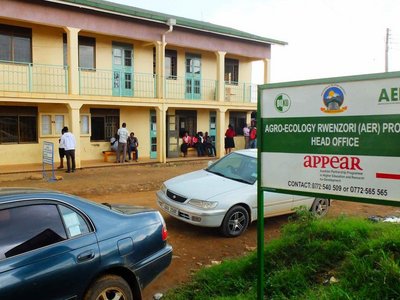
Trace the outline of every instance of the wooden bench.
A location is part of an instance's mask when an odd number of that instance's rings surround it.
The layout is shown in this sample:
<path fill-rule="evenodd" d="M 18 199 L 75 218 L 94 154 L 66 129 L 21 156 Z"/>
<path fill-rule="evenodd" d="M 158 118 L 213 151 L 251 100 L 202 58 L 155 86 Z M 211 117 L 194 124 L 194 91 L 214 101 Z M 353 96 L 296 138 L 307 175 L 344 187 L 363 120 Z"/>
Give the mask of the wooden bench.
<path fill-rule="evenodd" d="M 108 157 L 111 156 L 116 156 L 117 153 L 113 151 L 102 151 L 104 159 L 104 162 L 108 162 Z M 131 154 L 133 159 L 133 155 L 137 161 L 137 158 L 136 151 L 132 151 Z"/>
<path fill-rule="evenodd" d="M 116 152 L 112 151 L 102 151 L 104 159 L 104 162 L 108 162 L 108 157 L 111 156 L 116 156 Z"/>

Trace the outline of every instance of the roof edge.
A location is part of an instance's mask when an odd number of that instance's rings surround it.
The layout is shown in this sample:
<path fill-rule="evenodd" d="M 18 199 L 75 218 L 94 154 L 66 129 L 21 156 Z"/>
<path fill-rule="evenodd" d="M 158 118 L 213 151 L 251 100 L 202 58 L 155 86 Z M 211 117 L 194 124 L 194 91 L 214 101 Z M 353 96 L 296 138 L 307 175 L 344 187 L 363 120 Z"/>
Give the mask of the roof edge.
<path fill-rule="evenodd" d="M 152 22 L 166 24 L 167 20 L 171 18 L 176 19 L 176 27 L 180 27 L 205 32 L 231 37 L 241 39 L 268 44 L 283 45 L 288 45 L 287 42 L 260 36 L 232 28 L 211 23 L 162 13 L 143 9 L 126 5 L 103 0 L 44 0 L 47 2 L 55 3 L 89 9 L 122 16 L 149 21 Z"/>

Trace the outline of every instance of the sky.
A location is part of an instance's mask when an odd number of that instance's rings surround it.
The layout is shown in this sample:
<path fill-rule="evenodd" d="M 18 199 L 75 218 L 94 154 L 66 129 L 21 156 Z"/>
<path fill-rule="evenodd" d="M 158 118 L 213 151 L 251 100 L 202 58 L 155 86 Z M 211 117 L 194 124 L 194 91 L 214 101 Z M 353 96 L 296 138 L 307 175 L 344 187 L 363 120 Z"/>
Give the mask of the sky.
<path fill-rule="evenodd" d="M 282 82 L 385 72 L 385 57 L 386 31 L 389 27 L 389 40 L 388 71 L 400 71 L 400 0 L 215 0 L 111 0 L 115 2 L 182 17 L 208 22 L 233 28 L 264 37 L 287 42 L 286 46 L 276 45 L 272 46 L 270 82 Z M 255 63 L 253 69 L 253 83 L 262 84 L 263 69 L 261 63 Z"/>

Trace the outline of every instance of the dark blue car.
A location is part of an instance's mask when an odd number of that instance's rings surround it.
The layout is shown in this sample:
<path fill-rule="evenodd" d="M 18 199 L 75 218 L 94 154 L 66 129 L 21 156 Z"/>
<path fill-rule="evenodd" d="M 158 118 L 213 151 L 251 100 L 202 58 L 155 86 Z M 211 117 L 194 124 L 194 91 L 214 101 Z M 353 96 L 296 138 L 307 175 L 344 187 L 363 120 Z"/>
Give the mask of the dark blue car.
<path fill-rule="evenodd" d="M 164 220 L 159 212 L 149 208 L 120 205 L 97 204 L 72 195 L 51 191 L 30 189 L 0 188 L 0 299 L 88 299 L 93 300 L 118 299 L 122 300 L 141 299 L 141 290 L 170 265 L 172 257 L 172 247 L 166 243 L 167 232 Z"/>

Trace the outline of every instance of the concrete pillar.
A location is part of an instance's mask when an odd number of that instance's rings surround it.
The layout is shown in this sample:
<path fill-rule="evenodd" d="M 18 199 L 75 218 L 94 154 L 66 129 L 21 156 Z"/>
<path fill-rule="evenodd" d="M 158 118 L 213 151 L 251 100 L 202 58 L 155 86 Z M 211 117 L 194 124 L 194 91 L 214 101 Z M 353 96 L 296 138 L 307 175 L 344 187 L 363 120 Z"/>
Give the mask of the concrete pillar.
<path fill-rule="evenodd" d="M 73 102 L 68 104 L 69 118 L 69 132 L 71 132 L 75 137 L 76 141 L 75 158 L 76 164 L 76 168 L 80 168 L 81 166 L 81 154 L 82 150 L 80 146 L 81 145 L 80 140 L 80 109 L 83 105 L 80 103 L 75 103 Z"/>
<path fill-rule="evenodd" d="M 67 52 L 68 74 L 68 88 L 69 94 L 78 95 L 79 93 L 79 70 L 78 72 L 79 64 L 79 55 L 78 48 L 79 50 L 78 38 L 78 34 L 81 29 L 69 27 L 63 27 L 67 34 Z"/>
<path fill-rule="evenodd" d="M 225 116 L 226 112 L 226 108 L 219 108 L 217 111 L 217 121 L 216 144 L 216 148 L 217 156 L 222 158 L 225 154 L 225 147 L 224 149 L 225 143 L 224 144 L 225 139 L 226 125 Z"/>
<path fill-rule="evenodd" d="M 218 51 L 216 52 L 215 52 L 217 59 L 217 96 L 216 100 L 219 101 L 223 102 L 225 98 L 225 85 L 224 81 L 225 69 L 225 56 L 226 52 Z"/>
<path fill-rule="evenodd" d="M 157 148 L 158 156 L 157 154 L 158 160 L 159 162 L 166 163 L 167 159 L 166 142 L 167 144 L 166 135 L 167 137 L 166 118 L 166 113 L 168 108 L 166 105 L 162 104 L 160 107 L 156 107 L 157 129 Z"/>
<path fill-rule="evenodd" d="M 157 93 L 157 98 L 165 98 L 165 94 L 164 96 L 165 90 L 165 45 L 167 44 L 158 41 L 154 42 L 154 43 L 156 51 L 156 65 Z"/>
<path fill-rule="evenodd" d="M 270 82 L 270 69 L 271 64 L 270 59 L 265 59 L 263 60 L 264 66 L 264 82 L 262 83 L 266 84 Z"/>

